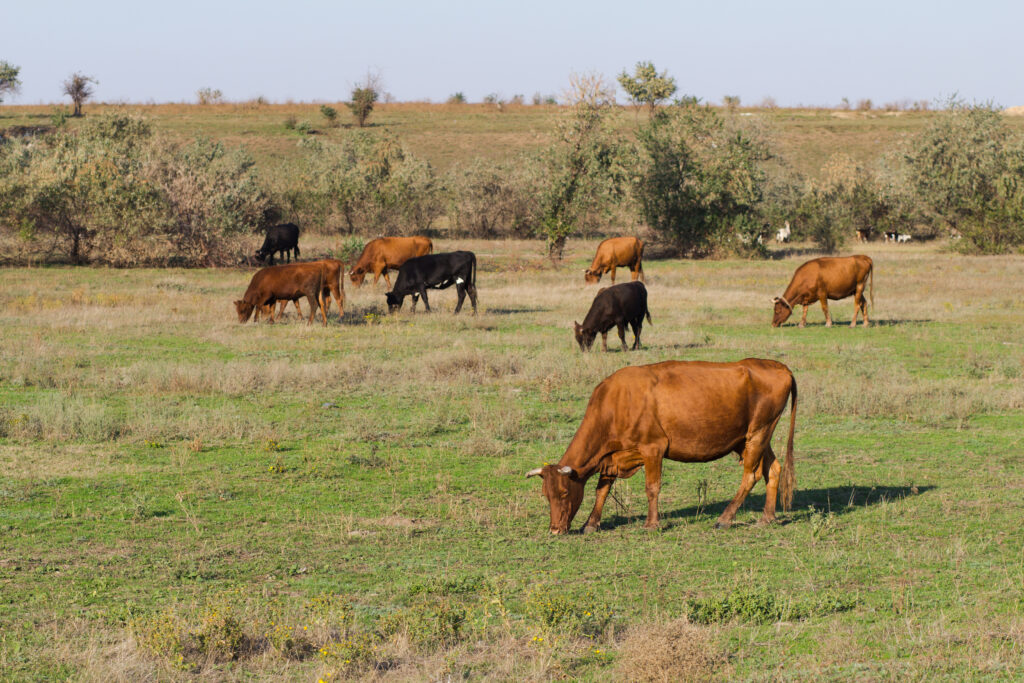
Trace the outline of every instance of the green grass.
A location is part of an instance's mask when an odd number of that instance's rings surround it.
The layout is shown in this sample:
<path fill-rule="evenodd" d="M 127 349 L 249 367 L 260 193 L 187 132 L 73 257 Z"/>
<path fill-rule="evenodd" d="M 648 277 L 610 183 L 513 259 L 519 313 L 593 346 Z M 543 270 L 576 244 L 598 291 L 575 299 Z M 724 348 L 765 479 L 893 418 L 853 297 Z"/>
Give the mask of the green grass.
<path fill-rule="evenodd" d="M 868 248 L 876 264 L 874 327 L 850 330 L 851 302 L 834 303 L 835 328 L 824 328 L 820 309 L 811 309 L 808 328 L 770 328 L 770 298 L 782 291 L 800 260 L 645 263 L 652 316 L 640 353 L 580 353 L 572 344 L 571 321 L 582 318 L 595 291 L 578 275 L 596 244 L 572 242 L 565 266 L 550 267 L 538 242 L 439 242 L 436 249 L 469 248 L 478 253 L 481 316 L 452 316 L 452 292 L 431 294 L 438 313 L 364 318 L 382 308 L 384 286 L 349 290 L 345 325 L 238 325 L 230 305 L 250 277 L 242 270 L 5 269 L 0 305 L 0 678 L 334 678 L 620 679 L 643 668 L 643 650 L 623 644 L 688 614 L 706 646 L 695 676 L 725 679 L 1019 679 L 1024 648 L 1024 537 L 1020 535 L 1024 401 L 1019 311 L 1024 292 L 1024 262 L 1019 257 L 957 258 L 925 246 Z M 524 471 L 562 456 L 595 384 L 619 367 L 668 359 L 733 360 L 749 356 L 776 358 L 790 365 L 800 385 L 796 440 L 797 491 L 793 510 L 769 529 L 756 526 L 765 491 L 759 483 L 727 532 L 711 528 L 739 485 L 740 468 L 732 457 L 707 465 L 667 464 L 661 497 L 662 529 L 647 533 L 642 476 L 618 482 L 598 535 L 549 536 L 547 504 Z M 573 527 L 581 526 L 593 497 L 590 491 Z M 310 602 L 323 595 L 339 596 L 321 610 Z"/>

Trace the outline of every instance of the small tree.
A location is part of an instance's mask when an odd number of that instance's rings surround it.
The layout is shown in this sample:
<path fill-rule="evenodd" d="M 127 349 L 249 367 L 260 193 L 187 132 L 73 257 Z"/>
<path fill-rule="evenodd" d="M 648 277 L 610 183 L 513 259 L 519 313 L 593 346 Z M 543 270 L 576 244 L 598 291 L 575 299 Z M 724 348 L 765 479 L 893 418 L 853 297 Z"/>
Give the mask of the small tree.
<path fill-rule="evenodd" d="M 668 76 L 666 70 L 659 74 L 653 63 L 649 62 L 639 62 L 635 65 L 634 76 L 629 76 L 625 70 L 618 76 L 618 82 L 627 93 L 635 105 L 646 105 L 653 116 L 658 105 L 666 101 L 676 92 L 677 86 L 674 78 Z"/>
<path fill-rule="evenodd" d="M 83 75 L 78 71 L 63 82 L 63 92 L 72 99 L 74 109 L 72 115 L 79 118 L 82 114 L 82 105 L 93 96 L 94 92 L 91 84 L 98 85 L 98 81 L 93 77 Z"/>
<path fill-rule="evenodd" d="M 624 197 L 630 163 L 630 149 L 612 132 L 609 118 L 612 104 L 606 99 L 602 100 L 598 90 L 588 89 L 589 96 L 572 107 L 559 122 L 556 141 L 539 158 L 541 178 L 538 194 L 538 218 L 537 233 L 546 239 L 549 257 L 561 260 L 566 239 L 579 225 L 584 216 L 608 211 Z M 604 101 L 593 105 L 591 101 Z"/>
<path fill-rule="evenodd" d="M 364 127 L 366 122 L 373 110 L 375 104 L 380 98 L 383 89 L 379 75 L 368 72 L 362 83 L 356 85 L 352 91 L 351 100 L 347 105 L 355 118 L 359 127 Z"/>
<path fill-rule="evenodd" d="M 10 94 L 17 94 L 20 90 L 21 82 L 19 78 L 20 68 L 5 61 L 0 61 L 0 103 L 5 95 Z"/>

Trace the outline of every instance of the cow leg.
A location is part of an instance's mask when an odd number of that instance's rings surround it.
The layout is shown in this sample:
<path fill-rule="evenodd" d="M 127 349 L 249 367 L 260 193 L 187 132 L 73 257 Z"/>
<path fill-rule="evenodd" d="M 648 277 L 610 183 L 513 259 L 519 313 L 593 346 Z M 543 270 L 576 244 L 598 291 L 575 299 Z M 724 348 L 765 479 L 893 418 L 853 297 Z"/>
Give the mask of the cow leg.
<path fill-rule="evenodd" d="M 867 307 L 867 301 L 862 292 L 861 297 L 861 303 L 863 319 L 863 327 L 869 327 L 870 323 L 869 322 Z"/>
<path fill-rule="evenodd" d="M 607 331 L 601 332 L 602 336 L 602 343 L 603 351 L 607 352 L 608 351 L 607 344 Z"/>
<path fill-rule="evenodd" d="M 464 300 L 466 296 L 466 292 L 465 287 L 461 284 L 456 284 L 458 297 L 456 307 L 453 312 L 458 315 L 463 305 Z"/>
<path fill-rule="evenodd" d="M 623 352 L 626 352 L 628 349 L 625 339 L 625 334 L 626 326 L 625 322 L 621 321 L 617 323 L 617 332 L 620 339 L 621 344 Z"/>
<path fill-rule="evenodd" d="M 476 290 L 475 285 L 468 283 L 466 285 L 466 289 L 469 295 L 474 315 L 478 314 L 477 313 L 477 294 Z"/>
<path fill-rule="evenodd" d="M 584 534 L 599 530 L 600 521 L 604 504 L 611 487 L 615 480 L 615 476 L 607 476 L 601 475 L 597 485 L 595 502 L 594 507 L 583 529 Z"/>
<path fill-rule="evenodd" d="M 386 267 L 383 271 L 383 276 L 386 282 L 388 287 L 391 289 L 392 285 L 390 281 L 387 268 Z M 376 282 L 376 277 L 375 279 L 375 284 Z"/>
<path fill-rule="evenodd" d="M 322 288 L 318 294 L 318 300 L 322 321 L 323 326 L 326 327 L 327 325 L 327 311 L 324 299 L 323 291 Z"/>
<path fill-rule="evenodd" d="M 758 473 L 761 468 L 764 453 L 770 441 L 770 436 L 773 431 L 774 423 L 767 428 L 763 428 L 757 433 L 748 439 L 741 456 L 742 463 L 744 468 L 740 488 L 733 500 L 723 512 L 715 524 L 715 528 L 727 528 L 731 525 L 738 509 L 757 481 Z"/>
<path fill-rule="evenodd" d="M 762 475 L 766 484 L 766 500 L 763 515 L 758 524 L 769 524 L 775 521 L 775 509 L 777 497 L 777 492 L 780 479 L 781 465 L 770 446 L 765 449 L 762 459 Z"/>
<path fill-rule="evenodd" d="M 826 327 L 832 327 L 832 321 L 827 301 L 827 296 L 820 297 L 820 302 L 825 316 L 826 322 Z"/>
<path fill-rule="evenodd" d="M 617 266 L 613 266 L 611 269 L 611 282 L 614 286 L 615 282 L 615 277 L 617 269 Z"/>
<path fill-rule="evenodd" d="M 804 328 L 806 325 L 806 319 L 808 311 L 808 307 L 806 304 L 802 306 L 802 314 L 801 319 L 799 325 L 800 328 Z"/>
<path fill-rule="evenodd" d="M 647 520 L 643 527 L 648 529 L 657 528 L 659 524 L 658 499 L 660 493 L 661 483 L 662 458 L 659 453 L 658 457 L 644 458 L 645 488 L 649 507 Z"/>
<path fill-rule="evenodd" d="M 631 324 L 632 329 L 635 339 L 634 344 L 632 348 L 634 350 L 638 350 L 641 348 L 640 341 L 640 334 L 642 327 L 642 318 L 636 321 L 631 321 L 630 326 Z"/>
<path fill-rule="evenodd" d="M 426 286 L 422 283 L 420 286 L 420 295 L 424 303 L 425 308 L 427 312 L 430 312 L 430 308 L 428 299 L 427 294 Z"/>
<path fill-rule="evenodd" d="M 310 306 L 310 313 L 307 321 L 307 325 L 311 325 L 315 317 L 318 302 L 316 296 L 310 294 L 306 294 L 307 300 Z"/>
<path fill-rule="evenodd" d="M 331 285 L 331 292 L 336 300 L 339 308 L 339 322 L 343 322 L 344 306 L 345 298 L 340 284 L 336 286 L 333 282 Z M 329 297 L 327 297 L 327 308 L 330 304 Z"/>

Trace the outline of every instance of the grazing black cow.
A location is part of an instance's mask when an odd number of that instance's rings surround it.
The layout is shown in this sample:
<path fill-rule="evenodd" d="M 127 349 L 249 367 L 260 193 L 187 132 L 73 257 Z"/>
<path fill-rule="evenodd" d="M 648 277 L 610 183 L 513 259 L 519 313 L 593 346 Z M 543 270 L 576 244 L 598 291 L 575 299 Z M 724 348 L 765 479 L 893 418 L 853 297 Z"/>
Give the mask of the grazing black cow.
<path fill-rule="evenodd" d="M 582 325 L 574 321 L 576 340 L 583 352 L 590 349 L 598 332 L 602 334 L 603 351 L 607 351 L 607 333 L 612 327 L 616 327 L 622 344 L 623 351 L 627 350 L 625 339 L 626 324 L 631 325 L 635 338 L 633 349 L 640 349 L 640 335 L 644 317 L 652 323 L 647 304 L 647 292 L 644 284 L 638 280 L 601 289 L 596 296 Z"/>
<path fill-rule="evenodd" d="M 464 251 L 457 251 L 448 253 L 432 254 L 410 259 L 400 266 L 393 290 L 386 295 L 389 312 L 394 312 L 400 309 L 407 295 L 412 295 L 414 312 L 419 297 L 422 297 L 426 310 L 430 311 L 426 290 L 430 288 L 435 289 L 442 289 L 455 285 L 458 293 L 458 301 L 454 313 L 459 313 L 468 292 L 474 313 L 477 313 L 477 299 L 475 283 L 476 259 L 472 252 Z"/>
<path fill-rule="evenodd" d="M 269 260 L 269 265 L 274 265 L 274 254 L 279 252 L 287 256 L 287 262 L 290 263 L 291 253 L 293 249 L 296 260 L 300 254 L 298 245 L 299 227 L 291 222 L 268 227 L 263 245 L 255 254 L 256 259 L 261 263 L 265 263 Z"/>

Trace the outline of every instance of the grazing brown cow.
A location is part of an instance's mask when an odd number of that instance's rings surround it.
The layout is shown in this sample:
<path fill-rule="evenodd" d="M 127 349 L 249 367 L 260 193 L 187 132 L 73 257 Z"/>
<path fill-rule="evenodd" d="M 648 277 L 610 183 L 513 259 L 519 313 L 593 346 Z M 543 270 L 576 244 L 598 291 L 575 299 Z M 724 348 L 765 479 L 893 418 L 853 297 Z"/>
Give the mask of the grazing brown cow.
<path fill-rule="evenodd" d="M 332 296 L 338 301 L 339 311 L 339 323 L 343 320 L 345 296 L 342 278 L 344 265 L 339 259 L 323 259 L 313 263 L 322 263 L 325 267 L 325 280 L 322 291 L 324 302 L 323 312 L 328 314 Z M 282 317 L 290 300 L 280 299 L 277 317 Z M 303 316 L 299 302 L 300 295 L 292 301 L 300 318 Z M 263 311 L 273 322 L 274 316 L 270 306 L 264 306 Z"/>
<path fill-rule="evenodd" d="M 809 261 L 798 268 L 783 295 L 772 299 L 774 306 L 773 327 L 779 326 L 789 318 L 795 305 L 803 305 L 800 327 L 805 327 L 808 306 L 816 301 L 820 301 L 826 320 L 826 326 L 832 326 L 832 321 L 827 302 L 828 299 L 837 300 L 853 295 L 855 299 L 855 313 L 850 327 L 856 326 L 858 313 L 863 313 L 863 326 L 870 326 L 865 299 L 863 294 L 865 286 L 870 280 L 870 294 L 873 307 L 873 260 L 864 254 L 845 257 L 823 257 Z"/>
<path fill-rule="evenodd" d="M 265 268 L 254 274 L 242 299 L 234 302 L 240 324 L 247 322 L 255 310 L 257 313 L 267 305 L 271 307 L 269 322 L 273 323 L 273 306 L 279 300 L 293 300 L 305 295 L 310 306 L 310 314 L 306 324 L 311 324 L 318 306 L 326 326 L 322 292 L 326 277 L 327 266 L 321 262 L 291 264 Z"/>
<path fill-rule="evenodd" d="M 597 531 L 606 498 L 616 478 L 628 478 L 643 466 L 649 507 L 645 528 L 657 527 L 662 464 L 665 458 L 682 462 L 710 462 L 735 451 L 744 465 L 740 489 L 714 525 L 718 528 L 728 527 L 760 475 L 766 481 L 767 493 L 761 524 L 774 521 L 777 493 L 781 490 L 783 511 L 789 510 L 795 485 L 793 446 L 797 392 L 795 380 L 787 366 L 772 360 L 747 359 L 737 362 L 668 361 L 650 365 L 623 368 L 602 381 L 593 392 L 581 424 L 559 463 L 531 470 L 526 476 L 542 476 L 544 493 L 550 503 L 550 531 L 555 534 L 566 533 L 582 501 L 587 480 L 598 473 L 595 505 L 583 532 Z M 773 433 L 790 397 L 792 402 L 785 466 L 781 466 L 770 445 Z"/>
<path fill-rule="evenodd" d="M 631 280 L 643 279 L 642 258 L 645 243 L 634 237 L 617 237 L 607 239 L 601 242 L 598 247 L 591 266 L 585 270 L 585 281 L 589 284 L 598 283 L 605 272 L 611 272 L 611 280 L 614 285 L 617 267 L 628 267 L 631 271 Z"/>
<path fill-rule="evenodd" d="M 373 284 L 377 283 L 380 276 L 383 276 L 390 289 L 391 283 L 387 273 L 389 269 L 397 269 L 409 259 L 433 253 L 432 241 L 428 237 L 415 236 L 413 237 L 387 237 L 374 239 L 367 243 L 357 262 L 350 270 L 350 280 L 357 287 L 361 286 L 367 273 L 372 272 L 374 277 Z"/>

